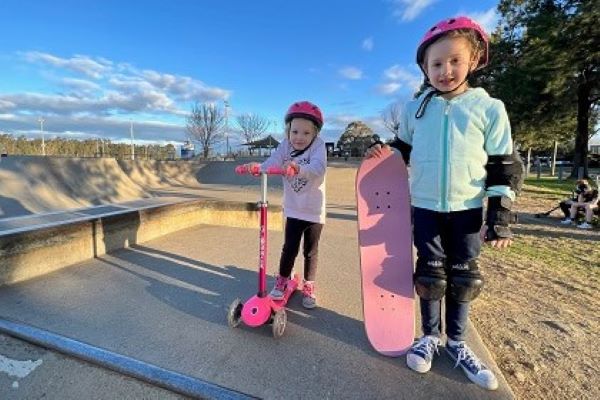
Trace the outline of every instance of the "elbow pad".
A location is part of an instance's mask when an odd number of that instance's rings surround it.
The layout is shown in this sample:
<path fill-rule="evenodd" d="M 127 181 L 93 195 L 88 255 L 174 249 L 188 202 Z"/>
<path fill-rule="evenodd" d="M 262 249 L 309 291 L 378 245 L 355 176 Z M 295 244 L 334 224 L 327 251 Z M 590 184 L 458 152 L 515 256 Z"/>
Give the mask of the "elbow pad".
<path fill-rule="evenodd" d="M 524 178 L 524 166 L 521 158 L 516 149 L 511 155 L 489 155 L 488 162 L 485 167 L 487 172 L 487 176 L 485 184 L 485 188 L 498 185 L 509 186 L 516 194 L 520 193 Z"/>

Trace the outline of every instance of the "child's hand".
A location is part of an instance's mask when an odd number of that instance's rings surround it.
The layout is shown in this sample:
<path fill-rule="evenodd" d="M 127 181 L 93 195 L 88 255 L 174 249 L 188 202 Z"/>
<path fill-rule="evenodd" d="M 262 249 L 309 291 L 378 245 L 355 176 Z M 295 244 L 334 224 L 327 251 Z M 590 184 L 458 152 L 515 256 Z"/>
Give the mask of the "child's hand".
<path fill-rule="evenodd" d="M 375 144 L 367 149 L 365 153 L 365 158 L 373 158 L 371 157 L 379 158 L 387 154 L 391 151 L 391 149 L 389 145 L 385 144 L 383 146 L 379 144 Z"/>
<path fill-rule="evenodd" d="M 486 240 L 486 236 L 488 231 L 488 226 L 484 224 L 480 232 L 481 241 L 487 244 L 493 248 L 502 249 L 510 247 L 512 243 L 512 239 L 508 238 L 499 238 L 490 241 Z"/>
<path fill-rule="evenodd" d="M 286 161 L 282 166 L 283 170 L 286 171 L 290 168 L 293 169 L 296 175 L 299 174 L 300 170 L 300 166 L 294 161 Z"/>
<path fill-rule="evenodd" d="M 255 176 L 261 175 L 260 174 L 260 164 L 255 162 L 253 162 L 245 164 L 245 166 L 250 173 Z"/>

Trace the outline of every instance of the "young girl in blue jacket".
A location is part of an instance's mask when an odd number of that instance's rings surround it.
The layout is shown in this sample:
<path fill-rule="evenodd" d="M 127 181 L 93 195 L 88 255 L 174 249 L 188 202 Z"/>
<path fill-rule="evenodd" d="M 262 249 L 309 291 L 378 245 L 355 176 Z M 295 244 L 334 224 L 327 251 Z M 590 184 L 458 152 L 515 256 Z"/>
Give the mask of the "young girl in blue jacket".
<path fill-rule="evenodd" d="M 417 50 L 416 61 L 424 74 L 427 88 L 419 97 L 407 104 L 403 114 L 397 140 L 391 144 L 410 162 L 411 203 L 413 207 L 413 232 L 417 258 L 414 282 L 420 301 L 423 335 L 407 353 L 407 366 L 420 373 L 428 372 L 441 341 L 442 325 L 441 300 L 445 298 L 446 351 L 471 381 L 491 391 L 498 387 L 497 379 L 465 342 L 470 302 L 478 296 L 483 286 L 483 278 L 478 265 L 482 239 L 496 249 L 510 246 L 512 235 L 509 227 L 511 206 L 522 170 L 521 158 L 514 156 L 509 120 L 502 102 L 489 96 L 483 88 L 469 88 L 468 79 L 473 72 L 484 67 L 488 61 L 488 37 L 480 26 L 467 17 L 455 17 L 438 23 L 425 34 Z M 391 149 L 379 141 L 367 151 L 367 157 L 378 157 Z M 487 208 L 485 225 L 483 219 L 483 204 L 487 196 Z"/>

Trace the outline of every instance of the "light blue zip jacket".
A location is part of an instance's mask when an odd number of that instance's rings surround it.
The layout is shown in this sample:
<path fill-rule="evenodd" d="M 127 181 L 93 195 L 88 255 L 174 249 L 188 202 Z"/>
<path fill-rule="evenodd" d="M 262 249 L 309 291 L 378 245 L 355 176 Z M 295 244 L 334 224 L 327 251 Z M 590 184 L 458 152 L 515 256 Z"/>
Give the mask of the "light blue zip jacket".
<path fill-rule="evenodd" d="M 413 206 L 440 212 L 450 212 L 482 207 L 484 196 L 506 196 L 514 200 L 515 194 L 508 186 L 492 186 L 485 190 L 486 171 L 485 167 L 489 155 L 511 155 L 513 150 L 510 124 L 504 105 L 499 99 L 491 98 L 483 88 L 470 88 L 466 91 L 450 100 L 437 96 L 432 97 L 423 117 L 416 120 L 415 114 L 426 92 L 406 105 L 399 131 L 399 139 L 412 146 L 410 168 L 411 202 Z"/>

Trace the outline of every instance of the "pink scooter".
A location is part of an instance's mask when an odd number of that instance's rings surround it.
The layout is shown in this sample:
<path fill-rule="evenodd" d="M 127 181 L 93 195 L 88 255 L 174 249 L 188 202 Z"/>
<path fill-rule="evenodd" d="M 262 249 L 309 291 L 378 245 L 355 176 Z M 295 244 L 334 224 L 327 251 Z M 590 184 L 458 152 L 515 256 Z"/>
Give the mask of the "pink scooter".
<path fill-rule="evenodd" d="M 231 303 L 228 310 L 228 323 L 230 327 L 235 328 L 242 322 L 251 327 L 258 327 L 268 322 L 272 324 L 272 334 L 276 339 L 283 335 L 287 321 L 285 306 L 292 295 L 299 285 L 299 274 L 294 274 L 293 279 L 289 280 L 283 299 L 274 301 L 268 294 L 266 288 L 267 242 L 267 208 L 268 204 L 266 200 L 268 175 L 277 175 L 292 176 L 296 174 L 295 170 L 291 167 L 286 170 L 279 168 L 270 168 L 262 172 L 259 167 L 250 169 L 243 165 L 235 168 L 237 174 L 249 174 L 261 177 L 261 200 L 258 204 L 260 209 L 260 231 L 258 293 L 244 303 L 238 298 Z"/>

